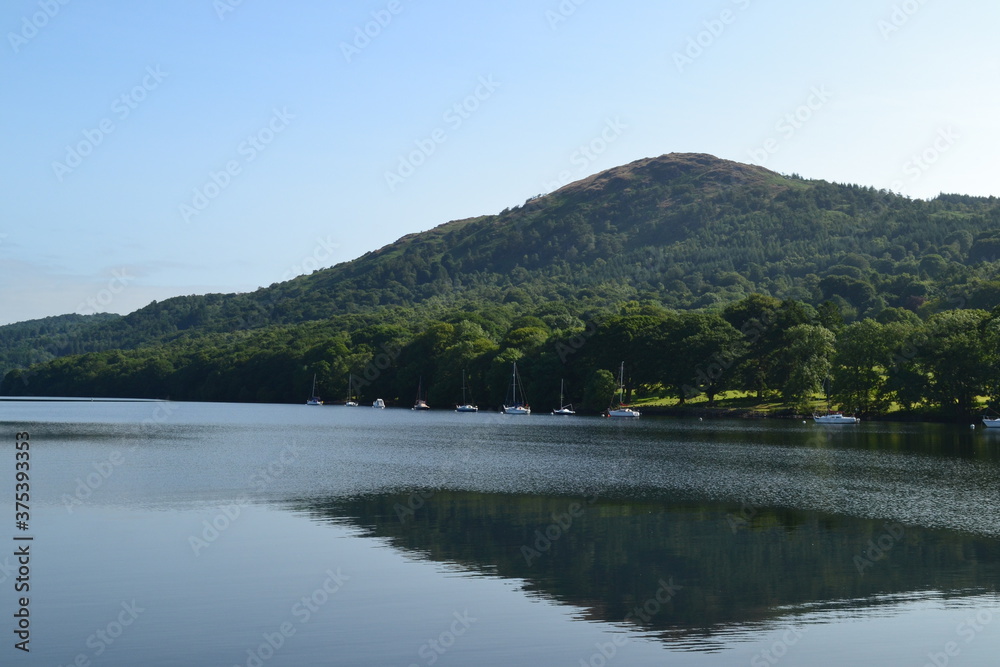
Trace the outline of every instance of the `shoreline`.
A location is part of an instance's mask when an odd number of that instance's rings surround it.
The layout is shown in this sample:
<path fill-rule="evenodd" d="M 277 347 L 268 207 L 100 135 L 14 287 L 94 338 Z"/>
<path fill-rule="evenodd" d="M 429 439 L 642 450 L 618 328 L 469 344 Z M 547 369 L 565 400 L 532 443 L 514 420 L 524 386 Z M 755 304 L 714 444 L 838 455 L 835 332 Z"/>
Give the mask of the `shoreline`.
<path fill-rule="evenodd" d="M 788 410 L 767 411 L 751 408 L 744 408 L 672 406 L 650 406 L 634 405 L 645 416 L 715 419 L 744 419 L 751 420 L 770 419 L 793 420 L 811 420 L 814 415 L 794 413 Z M 968 424 L 970 419 L 977 428 L 981 427 L 982 415 L 962 416 L 940 414 L 924 412 L 897 412 L 887 414 L 862 416 L 862 422 L 934 423 L 955 424 Z"/>

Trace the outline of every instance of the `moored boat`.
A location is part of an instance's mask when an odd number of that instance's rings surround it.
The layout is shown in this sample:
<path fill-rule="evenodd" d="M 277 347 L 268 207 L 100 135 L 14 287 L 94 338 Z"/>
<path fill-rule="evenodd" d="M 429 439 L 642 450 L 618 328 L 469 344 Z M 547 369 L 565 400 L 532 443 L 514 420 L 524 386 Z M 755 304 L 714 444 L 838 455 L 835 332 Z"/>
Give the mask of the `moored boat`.
<path fill-rule="evenodd" d="M 860 422 L 860 418 L 853 416 L 846 416 L 839 412 L 835 412 L 824 415 L 813 414 L 814 423 L 821 424 L 856 424 Z"/>
<path fill-rule="evenodd" d="M 618 388 L 612 402 L 605 414 L 610 418 L 639 418 L 641 414 L 639 411 L 624 404 L 625 391 L 624 384 L 624 360 L 620 368 Z M 615 399 L 617 399 L 617 405 L 615 405 Z"/>
<path fill-rule="evenodd" d="M 418 390 L 416 399 L 412 410 L 419 411 L 425 411 L 431 409 L 425 398 L 423 398 L 422 391 L 422 376 L 418 384 Z"/>
<path fill-rule="evenodd" d="M 564 396 L 564 380 L 561 380 L 560 390 L 559 407 L 558 409 L 552 411 L 553 415 L 569 416 L 577 414 L 573 409 L 572 404 L 563 404 Z"/>
<path fill-rule="evenodd" d="M 472 403 L 466 400 L 466 385 L 465 372 L 463 369 L 462 376 L 462 403 L 456 406 L 456 412 L 463 413 L 471 413 L 478 412 L 478 407 Z"/>
<path fill-rule="evenodd" d="M 358 403 L 354 400 L 353 393 L 353 375 L 349 374 L 348 390 L 347 397 L 345 401 L 345 407 L 357 407 Z"/>
<path fill-rule="evenodd" d="M 990 418 L 985 416 L 982 418 L 982 422 L 986 428 L 1000 428 L 1000 418 Z"/>
<path fill-rule="evenodd" d="M 323 405 L 323 401 L 316 394 L 316 375 L 314 374 L 313 378 L 311 394 L 310 398 L 306 401 L 306 405 L 317 406 Z"/>
<path fill-rule="evenodd" d="M 512 415 L 531 415 L 531 410 L 524 397 L 524 393 L 517 371 L 516 362 L 514 361 L 512 369 L 512 378 L 511 387 L 507 397 L 511 399 L 509 403 L 505 400 L 502 410 L 503 414 Z"/>
<path fill-rule="evenodd" d="M 373 403 L 372 407 L 378 409 L 385 409 L 386 405 L 382 398 L 377 398 Z"/>

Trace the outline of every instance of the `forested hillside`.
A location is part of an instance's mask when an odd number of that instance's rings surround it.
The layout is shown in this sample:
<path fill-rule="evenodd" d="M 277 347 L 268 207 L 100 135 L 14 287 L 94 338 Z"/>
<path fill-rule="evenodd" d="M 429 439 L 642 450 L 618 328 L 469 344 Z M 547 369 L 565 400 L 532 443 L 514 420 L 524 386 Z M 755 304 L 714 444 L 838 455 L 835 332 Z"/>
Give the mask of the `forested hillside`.
<path fill-rule="evenodd" d="M 520 358 L 536 393 L 566 376 L 579 400 L 599 408 L 609 377 L 593 375 L 627 360 L 633 387 L 646 394 L 687 395 L 730 387 L 780 393 L 791 405 L 804 399 L 789 383 L 815 387 L 822 363 L 806 373 L 802 361 L 786 357 L 788 348 L 842 367 L 833 389 L 855 408 L 873 411 L 928 402 L 966 412 L 989 387 L 943 389 L 942 378 L 925 356 L 877 353 L 866 376 L 871 394 L 849 394 L 841 349 L 859 336 L 887 336 L 928 351 L 941 341 L 940 328 L 979 336 L 977 361 L 988 364 L 994 350 L 984 347 L 994 322 L 989 311 L 1000 304 L 1000 200 L 944 194 L 932 201 L 912 200 L 872 188 L 812 181 L 698 154 L 670 154 L 609 170 L 495 215 L 447 223 L 425 233 L 411 235 L 356 260 L 247 294 L 182 297 L 152 304 L 125 317 L 77 318 L 52 329 L 32 323 L 0 328 L 0 360 L 6 370 L 42 360 L 50 363 L 8 374 L 0 390 L 8 394 L 127 395 L 219 400 L 300 400 L 315 371 L 327 396 L 346 395 L 347 373 L 370 374 L 379 354 L 392 358 L 362 387 L 361 396 L 409 401 L 421 374 L 431 386 L 431 400 L 440 403 L 454 402 L 461 371 L 467 368 L 487 400 L 499 402 L 508 362 Z M 748 335 L 735 308 L 782 314 L 764 349 Z M 717 353 L 727 355 L 725 378 L 702 387 L 695 380 Z M 913 396 L 899 394 L 893 382 L 911 371 L 925 379 Z M 618 318 L 647 317 L 616 329 Z"/>

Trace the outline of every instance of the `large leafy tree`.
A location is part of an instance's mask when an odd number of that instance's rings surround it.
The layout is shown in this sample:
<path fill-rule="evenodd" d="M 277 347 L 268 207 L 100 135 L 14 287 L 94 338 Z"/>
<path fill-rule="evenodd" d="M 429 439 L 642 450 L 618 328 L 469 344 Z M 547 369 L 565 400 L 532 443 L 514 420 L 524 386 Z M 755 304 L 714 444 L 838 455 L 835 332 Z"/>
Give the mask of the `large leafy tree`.
<path fill-rule="evenodd" d="M 836 341 L 836 353 L 833 361 L 832 388 L 828 388 L 835 402 L 841 405 L 867 414 L 883 412 L 889 408 L 892 398 L 887 384 L 892 374 L 898 369 L 893 357 L 906 351 L 900 347 L 902 341 L 908 340 L 914 331 L 913 327 L 900 323 L 882 324 L 873 320 L 867 319 L 851 324 L 842 330 Z"/>
<path fill-rule="evenodd" d="M 835 338 L 832 332 L 820 325 L 799 324 L 786 331 L 785 338 L 787 346 L 783 354 L 786 359 L 786 365 L 791 368 L 782 390 L 784 401 L 800 409 L 807 408 L 808 401 L 816 393 L 820 391 L 831 370 L 831 359 L 835 350 Z"/>
<path fill-rule="evenodd" d="M 928 384 L 929 398 L 946 410 L 958 415 L 968 415 L 974 410 L 977 397 L 985 394 L 990 383 L 994 355 L 984 340 L 989 314 L 980 310 L 952 310 L 935 314 L 928 320 L 918 341 L 917 364 L 923 368 L 929 379 Z"/>
<path fill-rule="evenodd" d="M 687 399 L 703 393 L 708 397 L 710 405 L 714 405 L 716 396 L 727 388 L 734 386 L 737 379 L 736 367 L 743 357 L 747 346 L 741 333 L 719 315 L 703 313 L 684 313 L 665 324 L 662 336 L 664 351 L 659 355 L 663 384 L 671 388 L 682 404 Z"/>

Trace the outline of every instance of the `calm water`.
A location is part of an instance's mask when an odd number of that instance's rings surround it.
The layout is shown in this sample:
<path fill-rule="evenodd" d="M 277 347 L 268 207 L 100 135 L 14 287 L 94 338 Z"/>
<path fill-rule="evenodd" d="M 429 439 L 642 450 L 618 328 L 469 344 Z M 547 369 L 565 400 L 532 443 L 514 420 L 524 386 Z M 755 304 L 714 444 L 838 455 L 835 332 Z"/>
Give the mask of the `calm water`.
<path fill-rule="evenodd" d="M 1 403 L 0 481 L 5 498 L 14 499 L 14 433 L 31 432 L 31 521 L 28 533 L 15 530 L 13 501 L 0 528 L 0 608 L 3 612 L 0 664 L 65 665 L 449 665 L 994 665 L 1000 648 L 1000 434 L 965 428 L 870 423 L 854 427 L 823 427 L 795 422 L 643 420 L 627 424 L 588 418 L 524 417 L 331 407 L 150 403 Z M 31 654 L 14 650 L 14 535 L 31 534 Z"/>

